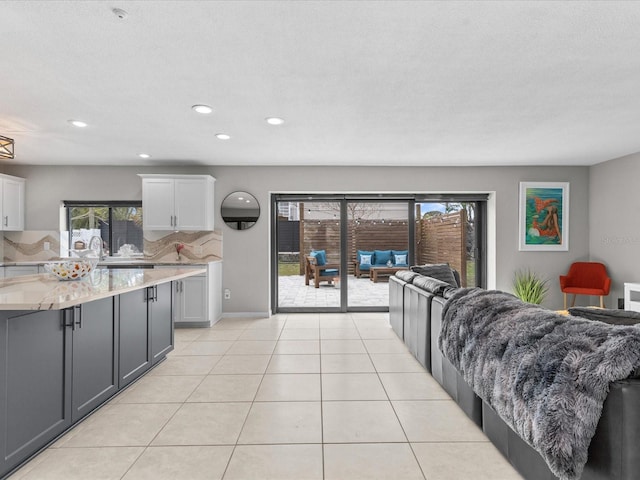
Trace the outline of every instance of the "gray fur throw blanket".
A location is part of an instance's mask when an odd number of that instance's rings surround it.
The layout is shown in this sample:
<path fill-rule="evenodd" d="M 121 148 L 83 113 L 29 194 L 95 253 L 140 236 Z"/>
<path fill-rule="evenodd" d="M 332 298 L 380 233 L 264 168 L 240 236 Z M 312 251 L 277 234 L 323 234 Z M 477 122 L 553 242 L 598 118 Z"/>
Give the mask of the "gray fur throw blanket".
<path fill-rule="evenodd" d="M 596 429 L 611 382 L 628 377 L 635 368 L 640 366 L 640 329 L 632 326 L 616 326 L 580 318 L 563 316 L 541 307 L 525 303 L 508 293 L 476 289 L 458 289 L 444 306 L 442 328 L 438 342 L 439 348 L 458 370 L 475 392 L 495 410 L 504 421 L 544 458 L 552 472 L 561 479 L 572 480 L 579 478 L 587 461 L 589 445 Z"/>

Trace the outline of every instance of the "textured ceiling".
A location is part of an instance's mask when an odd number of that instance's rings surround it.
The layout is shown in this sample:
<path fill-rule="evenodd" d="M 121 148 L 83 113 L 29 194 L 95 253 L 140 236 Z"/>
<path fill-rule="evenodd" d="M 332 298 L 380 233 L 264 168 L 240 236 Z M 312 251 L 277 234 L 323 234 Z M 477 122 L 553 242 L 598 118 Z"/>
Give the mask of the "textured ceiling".
<path fill-rule="evenodd" d="M 15 138 L 16 164 L 179 165 L 588 165 L 640 151 L 640 2 L 545 2 L 187 1 L 4 1 L 0 2 L 2 67 L 0 71 L 0 134 Z M 210 116 L 197 115 L 189 108 L 200 102 L 215 108 Z M 265 116 L 282 116 L 287 122 L 277 128 L 264 123 Z M 90 126 L 80 130 L 67 124 L 69 119 L 84 119 Z M 121 21 L 111 11 L 116 6 L 129 12 Z M 231 141 L 219 141 L 214 135 L 221 132 L 232 135 Z M 140 151 L 153 155 L 148 161 L 137 157 Z"/>

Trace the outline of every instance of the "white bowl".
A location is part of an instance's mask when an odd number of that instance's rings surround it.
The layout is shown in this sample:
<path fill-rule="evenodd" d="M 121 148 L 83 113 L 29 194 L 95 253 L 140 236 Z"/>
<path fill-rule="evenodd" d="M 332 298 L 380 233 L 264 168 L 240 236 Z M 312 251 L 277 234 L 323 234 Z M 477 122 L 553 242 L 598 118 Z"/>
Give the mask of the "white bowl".
<path fill-rule="evenodd" d="M 87 276 L 96 266 L 98 262 L 98 258 L 84 258 L 82 259 L 72 259 L 54 262 L 49 262 L 44 265 L 46 271 L 52 274 L 61 280 L 78 280 Z"/>

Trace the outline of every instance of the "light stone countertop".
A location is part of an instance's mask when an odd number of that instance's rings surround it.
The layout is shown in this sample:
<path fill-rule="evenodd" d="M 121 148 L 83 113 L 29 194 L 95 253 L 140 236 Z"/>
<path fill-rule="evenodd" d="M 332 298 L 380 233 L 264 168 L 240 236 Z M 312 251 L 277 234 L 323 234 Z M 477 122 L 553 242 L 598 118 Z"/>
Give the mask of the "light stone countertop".
<path fill-rule="evenodd" d="M 129 259 L 123 258 L 119 258 L 115 261 L 99 261 L 98 266 L 109 266 L 115 269 L 118 265 L 137 266 L 135 265 L 146 266 L 174 266 L 179 267 L 202 266 L 223 261 L 221 260 L 212 260 L 208 262 L 202 261 L 161 261 L 133 258 Z M 51 262 L 66 260 L 66 258 L 59 258 L 59 259 L 32 261 L 10 261 L 0 262 L 0 267 L 23 266 L 41 266 Z"/>
<path fill-rule="evenodd" d="M 134 269 L 100 268 L 95 270 L 84 279 L 72 281 L 62 281 L 50 274 L 28 275 L 0 280 L 0 310 L 56 310 L 71 307 L 75 305 L 113 296 L 155 285 L 206 273 L 206 268 L 191 268 Z"/>

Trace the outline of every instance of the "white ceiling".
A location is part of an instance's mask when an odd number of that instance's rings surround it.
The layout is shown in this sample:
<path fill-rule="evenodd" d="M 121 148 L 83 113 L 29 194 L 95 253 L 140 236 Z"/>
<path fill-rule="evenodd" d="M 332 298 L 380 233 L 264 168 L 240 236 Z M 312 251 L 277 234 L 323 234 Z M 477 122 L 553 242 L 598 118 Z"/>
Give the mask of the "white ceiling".
<path fill-rule="evenodd" d="M 15 138 L 15 164 L 169 165 L 589 165 L 640 151 L 640 2 L 535 2 L 263 1 L 0 1 L 0 134 Z M 209 117 L 196 114 L 189 107 L 200 102 L 215 109 Z M 264 123 L 265 116 L 282 116 L 287 122 L 277 128 Z M 90 126 L 81 130 L 67 124 L 69 119 L 84 119 Z M 111 11 L 116 6 L 129 12 L 121 21 Z M 233 139 L 220 141 L 214 135 L 223 131 Z M 153 155 L 148 161 L 137 157 L 140 151 Z"/>

